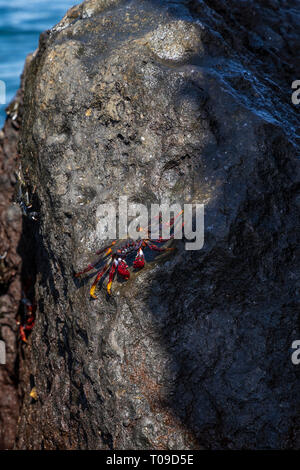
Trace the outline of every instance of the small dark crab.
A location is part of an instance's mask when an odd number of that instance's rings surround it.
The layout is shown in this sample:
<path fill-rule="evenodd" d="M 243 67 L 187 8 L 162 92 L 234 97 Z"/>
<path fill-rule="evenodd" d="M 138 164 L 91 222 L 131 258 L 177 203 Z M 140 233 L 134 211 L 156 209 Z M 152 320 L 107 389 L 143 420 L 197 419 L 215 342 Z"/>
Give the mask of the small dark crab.
<path fill-rule="evenodd" d="M 114 240 L 106 247 L 96 252 L 96 255 L 100 256 L 94 263 L 90 264 L 83 270 L 75 274 L 76 278 L 95 269 L 97 270 L 97 275 L 90 289 L 90 294 L 92 298 L 97 299 L 95 293 L 98 282 L 108 274 L 107 292 L 111 296 L 111 289 L 116 273 L 124 280 L 128 280 L 130 277 L 129 265 L 125 262 L 127 258 L 136 253 L 133 263 L 133 267 L 136 271 L 142 269 L 145 265 L 144 249 L 148 248 L 153 251 L 158 252 L 166 252 L 174 249 L 173 247 L 157 246 L 174 239 L 174 228 L 175 220 L 182 214 L 180 213 L 166 225 L 170 225 L 170 237 L 166 239 L 160 238 L 156 239 L 146 238 L 142 238 L 143 229 L 140 230 L 141 234 L 141 238 L 137 240 L 129 239 L 122 241 Z"/>
<path fill-rule="evenodd" d="M 23 174 L 21 165 L 16 173 L 17 181 L 17 190 L 16 201 L 19 205 L 21 209 L 24 216 L 34 221 L 38 221 L 38 213 L 32 210 L 32 203 L 30 199 L 29 193 L 29 189 L 25 181 Z M 35 192 L 36 188 L 35 187 L 31 195 L 32 197 Z"/>
<path fill-rule="evenodd" d="M 32 282 L 30 278 L 28 278 L 25 283 L 23 287 L 22 294 L 22 301 L 24 308 L 21 316 L 21 320 L 16 323 L 19 325 L 19 332 L 20 338 L 24 343 L 28 343 L 28 337 L 32 330 L 35 324 L 36 309 L 36 305 L 34 301 L 29 299 L 29 297 L 32 297 L 32 288 L 33 290 Z"/>

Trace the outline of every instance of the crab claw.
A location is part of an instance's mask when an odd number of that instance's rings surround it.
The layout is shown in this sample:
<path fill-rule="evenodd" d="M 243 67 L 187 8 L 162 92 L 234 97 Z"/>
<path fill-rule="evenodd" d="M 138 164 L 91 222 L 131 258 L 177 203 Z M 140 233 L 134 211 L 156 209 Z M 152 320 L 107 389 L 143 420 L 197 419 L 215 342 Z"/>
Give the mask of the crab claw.
<path fill-rule="evenodd" d="M 140 248 L 135 259 L 133 263 L 133 267 L 136 269 L 140 269 L 144 267 L 145 263 L 145 260 L 143 252 L 141 248 Z"/>
<path fill-rule="evenodd" d="M 128 266 L 124 260 L 119 260 L 118 267 L 118 274 L 126 280 L 128 280 L 130 276 L 130 272 L 129 271 Z"/>
<path fill-rule="evenodd" d="M 133 267 L 136 269 L 140 269 L 144 267 L 145 263 L 145 262 L 144 258 L 137 258 L 133 263 Z"/>

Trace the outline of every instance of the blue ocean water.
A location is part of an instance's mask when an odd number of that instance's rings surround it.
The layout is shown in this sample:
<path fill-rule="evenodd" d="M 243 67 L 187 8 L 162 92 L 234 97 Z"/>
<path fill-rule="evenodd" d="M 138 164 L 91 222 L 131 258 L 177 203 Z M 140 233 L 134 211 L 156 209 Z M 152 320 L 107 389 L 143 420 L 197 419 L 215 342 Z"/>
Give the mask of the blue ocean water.
<path fill-rule="evenodd" d="M 0 80 L 4 81 L 6 86 L 6 105 L 0 104 L 0 128 L 2 128 L 5 118 L 5 108 L 14 96 L 19 87 L 20 79 L 25 59 L 28 53 L 33 52 L 37 47 L 40 33 L 56 24 L 64 15 L 67 10 L 74 5 L 81 2 L 74 0 L 0 0 Z"/>

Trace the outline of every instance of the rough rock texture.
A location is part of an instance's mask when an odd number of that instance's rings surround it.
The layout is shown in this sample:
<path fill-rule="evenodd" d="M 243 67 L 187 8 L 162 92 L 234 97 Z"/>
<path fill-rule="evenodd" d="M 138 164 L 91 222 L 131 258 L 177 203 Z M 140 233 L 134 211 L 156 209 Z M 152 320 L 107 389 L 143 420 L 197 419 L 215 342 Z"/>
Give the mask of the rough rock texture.
<path fill-rule="evenodd" d="M 291 364 L 291 342 L 299 337 L 299 313 L 296 294 L 299 205 L 297 167 L 297 108 L 291 104 L 291 82 L 300 76 L 296 69 L 297 20 L 300 14 L 296 1 L 231 1 L 219 0 L 193 1 L 93 0 L 74 7 L 56 27 L 42 35 L 38 51 L 26 75 L 25 111 L 22 129 L 21 153 L 32 187 L 37 186 L 37 205 L 41 214 L 38 228 L 34 229 L 37 270 L 36 295 L 38 305 L 37 322 L 23 361 L 22 389 L 25 395 L 16 447 L 22 449 L 97 449 L 300 448 L 299 409 L 299 369 Z M 127 195 L 130 202 L 155 203 L 168 196 L 171 201 L 205 203 L 205 246 L 200 252 L 185 252 L 184 242 L 177 242 L 175 254 L 159 256 L 126 283 L 115 282 L 111 300 L 100 289 L 98 301 L 91 301 L 88 292 L 91 281 L 76 284 L 72 273 L 88 263 L 102 243 L 96 236 L 96 210 L 100 203 L 117 202 L 120 195 Z M 34 404 L 28 395 L 34 383 L 39 398 Z"/>
<path fill-rule="evenodd" d="M 15 439 L 17 422 L 19 411 L 18 380 L 18 357 L 16 335 L 17 331 L 16 316 L 18 312 L 21 295 L 21 257 L 18 251 L 22 229 L 22 220 L 20 208 L 13 203 L 16 179 L 15 174 L 19 161 L 18 149 L 19 129 L 21 120 L 22 98 L 22 89 L 20 89 L 16 97 L 7 109 L 8 115 L 4 128 L 0 132 L 0 258 L 0 284 L 0 339 L 6 342 L 6 365 L 0 365 L 0 449 L 9 449 L 13 447 Z"/>

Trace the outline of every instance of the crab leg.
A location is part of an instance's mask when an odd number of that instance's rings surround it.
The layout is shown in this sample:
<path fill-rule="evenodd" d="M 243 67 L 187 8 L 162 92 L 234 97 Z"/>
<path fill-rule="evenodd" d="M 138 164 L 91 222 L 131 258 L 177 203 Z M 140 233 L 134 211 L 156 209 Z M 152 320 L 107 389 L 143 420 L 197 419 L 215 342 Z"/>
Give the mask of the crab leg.
<path fill-rule="evenodd" d="M 168 223 L 166 224 L 172 227 L 174 227 L 176 221 L 178 217 L 180 217 L 183 213 L 185 211 L 181 210 L 175 217 L 171 218 L 170 223 Z"/>
<path fill-rule="evenodd" d="M 98 254 L 98 255 L 102 253 L 106 250 L 107 250 L 106 253 L 104 253 L 103 257 L 98 258 L 95 262 L 90 264 L 83 270 L 75 274 L 75 276 L 76 278 L 92 270 L 93 269 L 102 261 L 109 255 L 111 254 L 111 248 L 115 242 L 113 244 L 108 247 L 104 248 L 104 249 L 97 252 L 95 253 Z"/>
<path fill-rule="evenodd" d="M 111 288 L 115 273 L 118 266 L 118 261 L 116 260 L 114 260 L 109 273 L 109 281 L 107 285 L 107 291 L 110 296 L 111 294 Z"/>
<path fill-rule="evenodd" d="M 28 343 L 27 337 L 26 336 L 25 329 L 23 325 L 20 325 L 19 330 L 20 337 L 23 342 Z"/>
<path fill-rule="evenodd" d="M 147 240 L 146 242 L 147 246 L 152 250 L 155 251 L 162 252 L 174 250 L 174 247 L 159 247 L 154 244 L 150 243 Z"/>
<path fill-rule="evenodd" d="M 170 238 L 166 239 L 161 238 L 161 237 L 158 239 L 148 239 L 147 241 L 151 242 L 154 243 L 152 242 L 159 243 L 164 243 L 174 238 L 174 235 L 171 235 Z"/>
<path fill-rule="evenodd" d="M 92 264 L 90 264 L 83 270 L 77 273 L 75 273 L 75 276 L 76 278 L 79 277 L 84 274 L 90 271 L 95 268 L 95 267 L 101 260 L 100 258 L 98 261 Z"/>
<path fill-rule="evenodd" d="M 95 299 L 97 299 L 97 297 L 95 294 L 96 287 L 99 281 L 103 276 L 106 272 L 110 265 L 110 260 L 109 260 L 101 271 L 99 271 L 96 277 L 94 282 L 91 287 L 90 292 L 91 297 Z"/>
<path fill-rule="evenodd" d="M 101 254 L 105 251 L 107 250 L 107 253 L 104 255 L 110 254 L 111 252 L 111 247 L 115 245 L 117 241 L 118 240 L 114 240 L 111 244 L 96 252 L 97 255 Z"/>
<path fill-rule="evenodd" d="M 182 209 L 176 216 L 171 218 L 169 222 L 162 223 L 160 220 L 160 216 L 157 216 L 153 219 L 158 219 L 159 221 L 159 232 L 161 232 L 162 228 L 165 227 L 170 227 L 171 230 L 174 229 L 177 222 L 177 220 L 184 212 Z M 153 240 L 155 239 L 148 238 L 148 240 L 153 241 L 160 243 L 162 243 L 174 238 L 174 233 L 169 236 L 171 237 L 167 239 L 163 239 L 162 237 L 158 237 L 160 238 Z M 152 228 L 150 223 L 148 227 L 148 232 L 150 233 L 152 232 Z M 184 226 L 184 222 L 183 221 L 182 226 L 183 227 Z"/>

